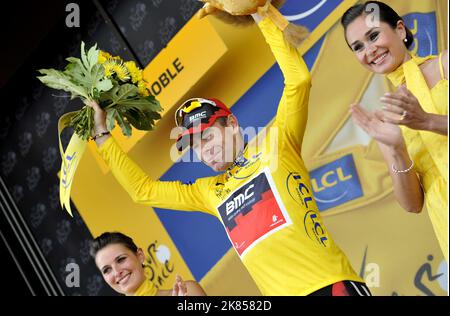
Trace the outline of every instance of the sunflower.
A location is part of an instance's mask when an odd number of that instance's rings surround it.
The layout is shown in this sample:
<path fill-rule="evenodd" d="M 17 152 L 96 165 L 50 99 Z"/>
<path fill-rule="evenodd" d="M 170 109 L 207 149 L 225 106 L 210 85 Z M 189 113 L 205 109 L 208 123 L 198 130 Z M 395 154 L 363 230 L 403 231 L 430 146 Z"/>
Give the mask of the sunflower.
<path fill-rule="evenodd" d="M 106 62 L 108 60 L 113 59 L 112 55 L 109 54 L 109 53 L 102 51 L 100 51 L 98 57 L 98 63 L 102 64 Z"/>
<path fill-rule="evenodd" d="M 107 60 L 107 61 L 103 63 L 104 71 L 104 73 L 105 77 L 110 78 L 115 72 L 113 68 L 115 64 L 115 61 L 111 60 Z"/>
<path fill-rule="evenodd" d="M 137 67 L 134 61 L 127 61 L 129 62 L 125 62 L 124 64 L 128 71 L 131 76 L 131 79 L 133 83 L 136 83 L 142 80 L 142 70 Z"/>
<path fill-rule="evenodd" d="M 126 67 L 120 62 L 115 61 L 112 67 L 113 70 L 116 74 L 119 80 L 120 80 L 123 82 L 127 81 L 131 78 L 130 77 L 129 73 Z"/>

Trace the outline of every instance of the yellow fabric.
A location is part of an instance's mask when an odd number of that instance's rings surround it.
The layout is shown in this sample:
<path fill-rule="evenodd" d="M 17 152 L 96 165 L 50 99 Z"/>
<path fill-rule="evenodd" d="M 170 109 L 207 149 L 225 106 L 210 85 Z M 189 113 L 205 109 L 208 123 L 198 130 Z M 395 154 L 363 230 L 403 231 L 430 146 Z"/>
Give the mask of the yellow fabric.
<path fill-rule="evenodd" d="M 270 46 L 283 73 L 285 81 L 285 86 L 274 124 L 262 142 L 249 144 L 243 153 L 244 161 L 232 169 L 229 177 L 227 173 L 213 177 L 201 178 L 189 186 L 178 181 L 166 182 L 152 180 L 133 162 L 129 159 L 112 138 L 108 139 L 99 149 L 100 154 L 109 166 L 117 179 L 132 197 L 134 201 L 161 208 L 190 211 L 201 211 L 216 216 L 223 224 L 236 251 L 263 295 L 306 295 L 333 283 L 344 280 L 363 282 L 356 274 L 345 256 L 329 235 L 325 228 L 313 197 L 308 172 L 300 155 L 304 132 L 306 126 L 308 101 L 311 82 L 309 71 L 299 53 L 285 41 L 282 33 L 271 20 L 266 18 L 259 23 L 260 28 Z M 254 203 L 249 213 L 241 212 L 234 218 L 228 217 L 229 203 L 233 206 L 239 197 L 236 192 L 244 189 L 247 197 L 254 198 L 244 202 Z M 238 237 L 230 237 L 235 231 L 226 224 L 234 220 L 239 224 L 251 217 L 252 223 L 246 226 L 245 233 L 250 235 L 248 244 L 240 244 Z M 262 235 L 257 235 L 262 219 L 268 219 L 274 221 Z M 277 146 L 272 145 L 273 138 L 277 136 Z M 258 189 L 261 195 L 256 203 Z M 223 211 L 225 204 L 227 209 L 226 216 Z M 266 193 L 274 194 L 268 199 Z"/>
<path fill-rule="evenodd" d="M 157 289 L 153 283 L 147 279 L 145 279 L 145 280 L 139 287 L 133 295 L 134 296 L 156 296 L 158 290 Z"/>
<path fill-rule="evenodd" d="M 425 195 L 425 203 L 435 232 L 446 260 L 448 260 L 448 197 L 447 193 L 448 175 L 448 137 L 426 131 L 421 131 L 413 130 L 403 126 L 402 129 L 409 153 L 415 164 L 415 170 L 419 174 Z M 425 112 L 443 115 L 448 115 L 448 79 L 441 79 L 433 88 L 429 88 L 419 67 L 423 62 L 437 56 L 429 56 L 422 58 L 413 55 L 412 58 L 387 76 L 396 87 L 405 81 L 407 87 L 418 100 Z"/>
<path fill-rule="evenodd" d="M 442 51 L 439 55 L 439 62 L 440 78 L 444 80 L 445 80 L 445 77 L 443 64 L 442 59 L 443 54 Z"/>
<path fill-rule="evenodd" d="M 70 200 L 73 181 L 79 162 L 80 162 L 86 148 L 88 142 L 82 139 L 75 133 L 73 134 L 65 151 L 63 149 L 61 141 L 61 136 L 62 132 L 69 124 L 71 119 L 75 114 L 75 112 L 69 112 L 60 117 L 58 121 L 58 133 L 59 145 L 62 161 L 59 176 L 60 178 L 59 193 L 61 207 L 66 209 L 68 213 L 72 216 L 71 205 Z"/>

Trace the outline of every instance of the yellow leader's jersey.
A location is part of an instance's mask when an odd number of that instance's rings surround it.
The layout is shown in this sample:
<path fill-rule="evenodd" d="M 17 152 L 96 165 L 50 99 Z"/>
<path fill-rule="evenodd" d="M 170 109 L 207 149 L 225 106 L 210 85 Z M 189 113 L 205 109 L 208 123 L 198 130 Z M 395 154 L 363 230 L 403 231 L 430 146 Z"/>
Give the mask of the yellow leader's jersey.
<path fill-rule="evenodd" d="M 133 162 L 129 159 L 112 138 L 108 139 L 99 149 L 100 154 L 109 166 L 117 179 L 132 197 L 134 201 L 160 208 L 190 211 L 201 211 L 214 215 L 221 221 L 234 248 L 263 295 L 306 295 L 333 283 L 344 280 L 362 281 L 353 270 L 347 258 L 334 242 L 325 228 L 313 197 L 308 173 L 301 156 L 302 140 L 306 125 L 308 100 L 311 83 L 309 71 L 298 51 L 286 42 L 282 33 L 267 17 L 259 25 L 276 58 L 285 78 L 285 86 L 274 124 L 262 141 L 249 144 L 231 170 L 218 176 L 201 178 L 192 184 L 183 184 L 179 181 L 153 181 Z"/>

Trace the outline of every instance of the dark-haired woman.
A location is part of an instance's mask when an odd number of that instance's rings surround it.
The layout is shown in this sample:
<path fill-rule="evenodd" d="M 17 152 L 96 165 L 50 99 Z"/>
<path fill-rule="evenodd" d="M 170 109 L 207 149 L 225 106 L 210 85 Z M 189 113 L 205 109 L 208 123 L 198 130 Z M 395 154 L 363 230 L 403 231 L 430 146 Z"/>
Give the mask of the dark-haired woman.
<path fill-rule="evenodd" d="M 379 74 L 385 74 L 397 89 L 395 92 L 385 94 L 381 99 L 383 109 L 370 113 L 357 104 L 353 104 L 351 110 L 354 121 L 372 137 L 376 140 L 389 167 L 394 189 L 394 193 L 400 205 L 409 212 L 420 213 L 425 203 L 438 240 L 445 257 L 448 261 L 448 197 L 447 193 L 448 173 L 448 126 L 448 52 L 444 51 L 438 56 L 417 57 L 408 50 L 413 42 L 413 36 L 401 17 L 390 7 L 384 3 L 376 1 L 370 1 L 352 7 L 342 16 L 341 23 L 344 28 L 347 43 L 360 63 L 370 71 Z"/>
<path fill-rule="evenodd" d="M 144 267 L 145 256 L 142 249 L 138 248 L 131 238 L 119 232 L 106 232 L 94 239 L 91 245 L 91 254 L 106 283 L 114 290 L 119 293 L 130 296 L 206 296 L 205 292 L 197 282 L 193 281 L 184 281 L 177 275 L 175 284 L 171 290 L 160 290 L 146 277 Z"/>

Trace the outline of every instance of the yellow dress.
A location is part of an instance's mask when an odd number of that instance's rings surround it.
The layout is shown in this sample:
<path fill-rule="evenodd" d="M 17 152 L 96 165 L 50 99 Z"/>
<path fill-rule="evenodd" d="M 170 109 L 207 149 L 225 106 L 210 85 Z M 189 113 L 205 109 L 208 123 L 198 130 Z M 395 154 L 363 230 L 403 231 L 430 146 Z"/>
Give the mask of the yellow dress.
<path fill-rule="evenodd" d="M 415 169 L 420 178 L 425 195 L 425 203 L 435 232 L 441 248 L 447 261 L 448 261 L 448 196 L 447 192 L 448 176 L 448 137 L 433 132 L 413 130 L 406 127 L 402 126 L 403 135 L 408 149 L 409 154 L 414 161 L 415 165 Z M 443 115 L 448 115 L 448 80 L 445 79 L 441 57 L 439 55 L 439 64 L 441 79 L 433 88 L 429 88 L 419 67 L 424 62 L 437 56 L 432 56 L 422 57 L 412 56 L 412 59 L 407 62 L 388 75 L 389 80 L 397 87 L 405 82 L 407 87 L 418 100 L 425 112 Z"/>
<path fill-rule="evenodd" d="M 158 290 L 157 289 L 153 283 L 147 279 L 145 279 L 145 280 L 139 287 L 133 295 L 134 296 L 154 296 L 156 295 Z"/>

